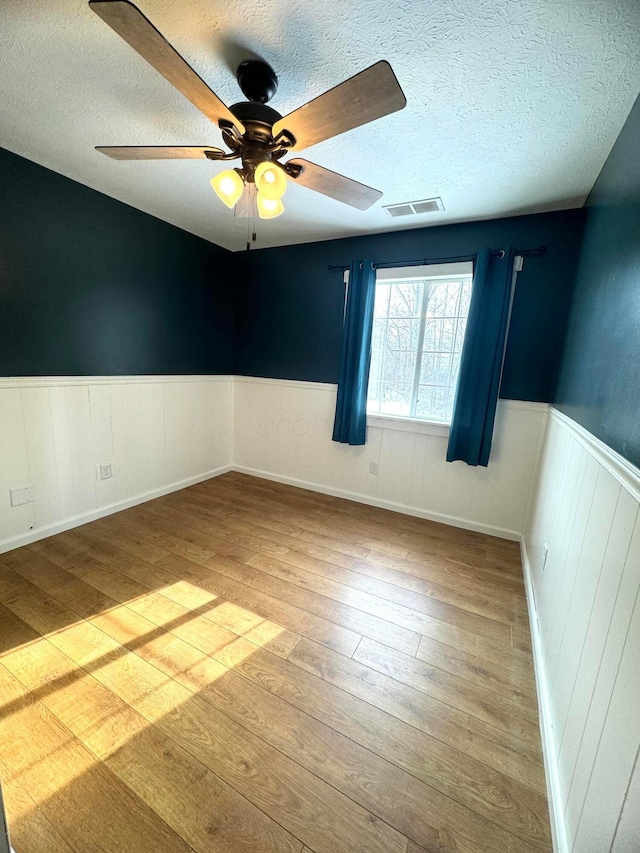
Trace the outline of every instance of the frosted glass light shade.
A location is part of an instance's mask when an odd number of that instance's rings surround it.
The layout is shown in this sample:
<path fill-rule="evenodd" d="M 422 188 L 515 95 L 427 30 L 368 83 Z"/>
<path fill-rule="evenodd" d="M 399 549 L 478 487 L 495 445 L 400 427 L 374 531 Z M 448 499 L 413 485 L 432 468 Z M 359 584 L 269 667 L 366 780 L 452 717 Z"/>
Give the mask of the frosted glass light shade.
<path fill-rule="evenodd" d="M 284 207 L 280 199 L 266 199 L 261 192 L 258 192 L 257 197 L 257 204 L 259 216 L 262 219 L 267 219 L 274 218 L 280 215 L 284 212 Z"/>
<path fill-rule="evenodd" d="M 266 200 L 276 200 L 281 198 L 286 191 L 288 180 L 285 172 L 278 164 L 269 161 L 260 163 L 256 168 L 254 180 L 257 188 Z"/>
<path fill-rule="evenodd" d="M 211 181 L 211 185 L 218 196 L 226 206 L 232 209 L 242 195 L 244 187 L 244 182 L 238 173 L 234 170 L 226 170 L 215 176 Z"/>

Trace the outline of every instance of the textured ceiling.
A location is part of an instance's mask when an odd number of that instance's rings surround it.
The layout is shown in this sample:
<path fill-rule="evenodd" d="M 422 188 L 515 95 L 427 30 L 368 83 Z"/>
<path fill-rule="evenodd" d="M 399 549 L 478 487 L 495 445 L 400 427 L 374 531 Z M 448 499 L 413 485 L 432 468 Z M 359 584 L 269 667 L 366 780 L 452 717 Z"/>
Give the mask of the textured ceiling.
<path fill-rule="evenodd" d="M 385 197 L 369 211 L 360 212 L 298 186 L 290 186 L 284 198 L 286 213 L 277 220 L 258 222 L 258 247 L 581 205 L 593 184 L 640 89 L 640 0 L 233 0 L 137 0 L 142 11 L 228 105 L 243 99 L 232 73 L 241 59 L 257 55 L 271 64 L 279 76 L 279 89 L 271 105 L 284 114 L 381 58 L 390 61 L 409 102 L 405 110 L 306 150 L 299 155 L 382 190 Z M 115 162 L 93 151 L 95 145 L 221 145 L 220 132 L 79 0 L 0 0 L 0 145 L 129 204 L 233 250 L 244 248 L 248 222 L 237 219 L 213 194 L 208 180 L 224 166 L 203 161 Z M 445 211 L 393 221 L 380 205 L 441 195 Z"/>

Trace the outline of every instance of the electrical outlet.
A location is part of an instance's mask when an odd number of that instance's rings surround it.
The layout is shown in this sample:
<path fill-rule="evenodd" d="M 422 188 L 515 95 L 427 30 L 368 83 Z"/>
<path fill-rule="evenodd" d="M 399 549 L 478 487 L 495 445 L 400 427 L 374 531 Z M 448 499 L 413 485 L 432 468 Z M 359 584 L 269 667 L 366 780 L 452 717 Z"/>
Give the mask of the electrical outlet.
<path fill-rule="evenodd" d="M 110 463 L 102 464 L 96 466 L 96 479 L 101 480 L 105 480 L 113 477 L 113 464 L 111 461 Z"/>
<path fill-rule="evenodd" d="M 548 556 L 549 548 L 548 544 L 545 543 L 544 548 L 542 566 L 542 570 L 544 571 L 546 567 L 546 564 Z"/>
<path fill-rule="evenodd" d="M 27 487 L 14 488 L 10 489 L 10 502 L 12 507 L 16 507 L 33 502 L 34 500 L 31 486 L 25 486 Z"/>
<path fill-rule="evenodd" d="M 379 471 L 379 466 L 377 462 L 371 460 L 370 465 L 370 473 L 374 475 L 377 475 Z"/>

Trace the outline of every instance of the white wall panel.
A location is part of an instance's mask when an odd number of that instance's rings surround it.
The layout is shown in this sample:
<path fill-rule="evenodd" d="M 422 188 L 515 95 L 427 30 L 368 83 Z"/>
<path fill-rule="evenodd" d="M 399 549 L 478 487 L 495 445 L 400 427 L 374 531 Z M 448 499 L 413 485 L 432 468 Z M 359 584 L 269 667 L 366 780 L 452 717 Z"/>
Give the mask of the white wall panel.
<path fill-rule="evenodd" d="M 231 464 L 233 419 L 231 377 L 187 377 L 37 378 L 0 379 L 0 550 L 5 550 L 178 487 L 227 469 Z M 9 489 L 31 485 L 34 497 L 33 503 L 11 508 Z M 113 477 L 104 481 L 96 479 L 96 465 L 113 463 Z"/>
<path fill-rule="evenodd" d="M 636 758 L 635 767 L 617 828 L 611 853 L 637 853 L 639 845 L 640 831 L 640 751 Z"/>
<path fill-rule="evenodd" d="M 11 508 L 10 501 L 10 489 L 27 486 L 31 481 L 30 477 L 25 425 L 21 389 L 17 388 L 0 388 L 0 541 L 7 539 L 14 534 L 14 529 L 30 531 L 35 525 L 33 503 Z"/>
<path fill-rule="evenodd" d="M 559 851 L 577 853 L 603 853 L 640 850 L 640 818 L 633 806 L 640 795 L 637 768 L 633 777 L 640 741 L 640 516 L 639 512 L 640 472 L 568 418 L 552 409 L 525 531 L 525 571 L 531 584 L 537 678 L 541 685 L 545 754 L 550 780 Z M 545 545 L 549 549 L 545 565 Z"/>
<path fill-rule="evenodd" d="M 53 423 L 50 403 L 49 388 L 45 387 L 22 388 L 23 414 L 26 434 L 30 481 L 34 495 L 33 511 L 36 529 L 52 524 L 57 518 L 59 502 L 54 440 Z M 67 505 L 67 500 L 62 500 L 63 507 Z"/>
<path fill-rule="evenodd" d="M 90 399 L 90 390 L 88 386 L 71 386 L 65 388 L 66 415 L 70 452 L 71 468 L 74 496 L 74 513 L 78 515 L 95 509 L 97 505 L 97 494 L 92 435 L 92 417 Z"/>
<path fill-rule="evenodd" d="M 370 427 L 365 447 L 348 447 L 331 441 L 336 397 L 335 385 L 237 377 L 234 382 L 234 466 L 247 471 L 438 520 L 517 539 L 523 529 L 525 513 L 538 455 L 547 407 L 537 404 L 500 401 L 490 467 L 473 469 L 461 462 L 446 463 L 447 435 L 399 429 L 391 422 Z M 371 462 L 378 464 L 378 475 L 370 473 Z"/>

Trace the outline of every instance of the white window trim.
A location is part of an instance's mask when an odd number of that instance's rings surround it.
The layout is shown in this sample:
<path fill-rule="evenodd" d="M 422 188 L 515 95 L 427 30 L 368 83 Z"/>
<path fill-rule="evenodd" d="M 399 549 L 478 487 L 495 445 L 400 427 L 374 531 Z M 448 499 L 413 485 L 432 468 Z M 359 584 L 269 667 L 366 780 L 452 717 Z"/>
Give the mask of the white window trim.
<path fill-rule="evenodd" d="M 429 267 L 430 274 L 425 278 L 450 279 L 456 280 L 462 275 L 470 274 L 469 266 L 473 264 L 466 261 L 461 263 L 451 262 L 440 264 L 429 264 L 390 268 L 377 268 L 376 273 L 376 281 L 395 281 L 403 279 L 413 280 L 421 276 L 415 272 Z M 367 425 L 396 430 L 444 436 L 448 436 L 450 431 L 451 423 L 418 418 L 414 416 L 392 415 L 384 413 L 367 412 Z M 424 334 L 424 316 L 421 316 L 421 333 Z M 345 277 L 345 283 L 348 288 L 348 273 Z M 423 299 L 426 300 L 428 291 L 424 291 Z M 414 393 L 418 391 L 416 386 Z"/>
<path fill-rule="evenodd" d="M 447 423 L 426 420 L 401 416 L 397 416 L 373 414 L 368 413 L 366 422 L 368 427 L 374 427 L 391 430 L 448 437 L 451 425 Z"/>

